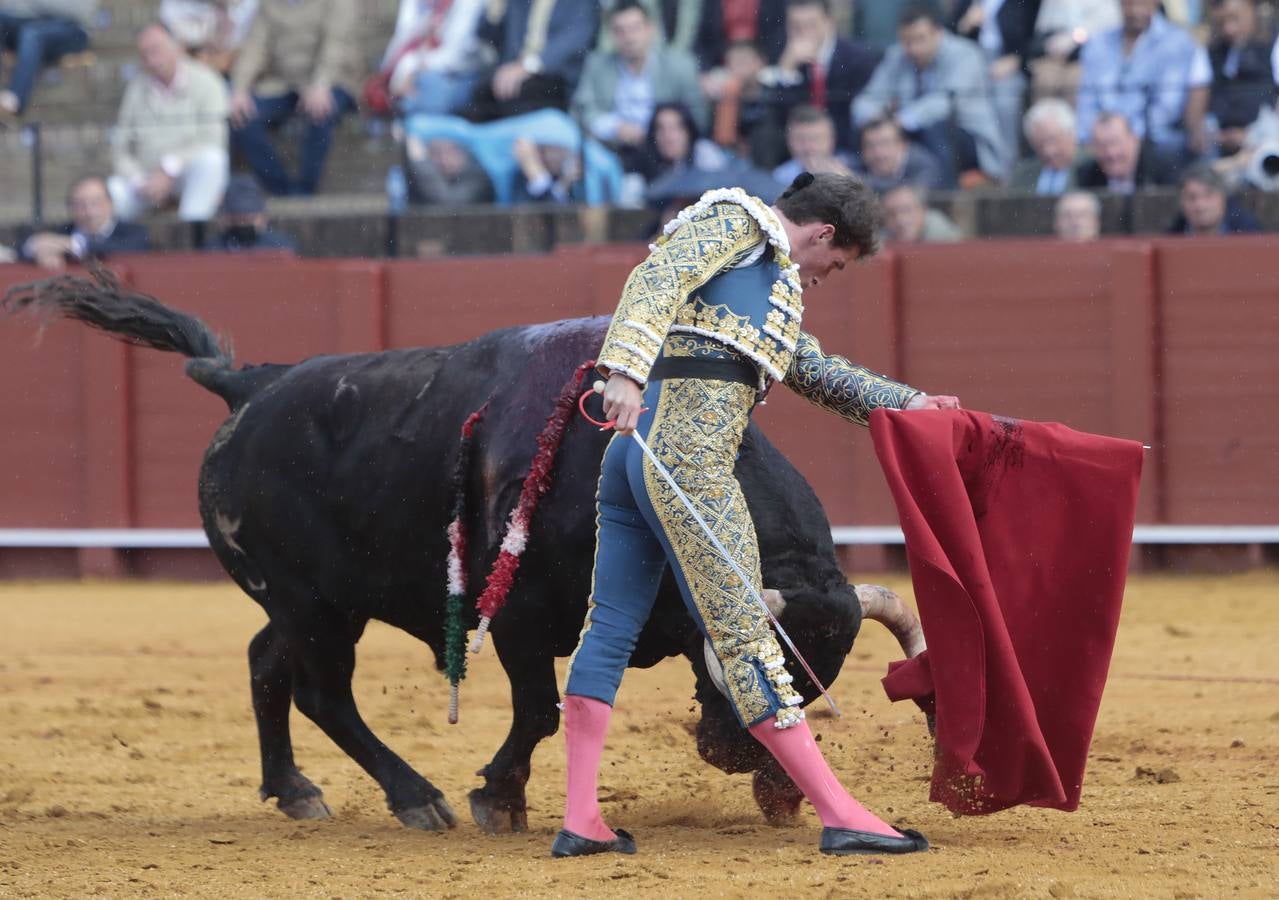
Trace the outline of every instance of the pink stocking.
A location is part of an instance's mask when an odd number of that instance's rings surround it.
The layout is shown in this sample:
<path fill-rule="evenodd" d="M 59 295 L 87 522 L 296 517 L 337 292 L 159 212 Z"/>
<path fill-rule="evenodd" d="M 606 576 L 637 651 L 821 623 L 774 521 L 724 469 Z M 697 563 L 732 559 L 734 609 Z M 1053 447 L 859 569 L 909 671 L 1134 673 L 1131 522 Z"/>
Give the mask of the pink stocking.
<path fill-rule="evenodd" d="M 566 746 L 566 763 L 567 785 L 564 829 L 591 840 L 608 841 L 615 839 L 615 833 L 606 826 L 600 814 L 597 795 L 598 769 L 612 709 L 608 704 L 596 699 L 567 694 L 564 698 L 563 717 Z"/>
<path fill-rule="evenodd" d="M 775 727 L 775 718 L 770 718 L 749 728 L 750 733 L 766 747 L 816 809 L 823 826 L 858 830 L 899 837 L 898 832 L 867 810 L 844 789 L 823 758 L 806 721 L 781 729 Z"/>

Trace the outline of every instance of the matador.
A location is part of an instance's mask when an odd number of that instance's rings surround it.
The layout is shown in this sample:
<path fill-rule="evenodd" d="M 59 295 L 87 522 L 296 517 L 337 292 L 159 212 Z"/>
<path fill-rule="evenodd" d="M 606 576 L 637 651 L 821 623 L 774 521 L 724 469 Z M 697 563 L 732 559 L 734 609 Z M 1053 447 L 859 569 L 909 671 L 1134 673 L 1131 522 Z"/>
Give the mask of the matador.
<path fill-rule="evenodd" d="M 711 191 L 669 223 L 647 257 L 630 274 L 597 361 L 608 380 L 604 393 L 605 414 L 616 420 L 617 434 L 604 455 L 597 493 L 597 543 L 588 609 L 580 641 L 570 662 L 563 707 L 568 779 L 565 821 L 551 848 L 554 857 L 636 851 L 633 836 L 604 824 L 596 797 L 599 762 L 617 688 L 668 565 L 672 570 L 687 607 L 722 667 L 725 692 L 742 725 L 771 752 L 816 809 L 823 825 L 820 848 L 824 853 L 915 852 L 929 846 L 919 832 L 894 829 L 856 802 L 831 772 L 810 732 L 781 648 L 750 589 L 719 554 L 635 441 L 621 438 L 636 429 L 759 591 L 761 585 L 757 535 L 733 467 L 752 410 L 771 383 L 782 382 L 811 402 L 863 426 L 873 408 L 938 408 L 959 405 L 954 397 L 933 397 L 831 355 L 801 329 L 803 288 L 876 251 L 878 204 L 871 190 L 852 176 L 803 174 L 771 206 L 737 188 Z"/>

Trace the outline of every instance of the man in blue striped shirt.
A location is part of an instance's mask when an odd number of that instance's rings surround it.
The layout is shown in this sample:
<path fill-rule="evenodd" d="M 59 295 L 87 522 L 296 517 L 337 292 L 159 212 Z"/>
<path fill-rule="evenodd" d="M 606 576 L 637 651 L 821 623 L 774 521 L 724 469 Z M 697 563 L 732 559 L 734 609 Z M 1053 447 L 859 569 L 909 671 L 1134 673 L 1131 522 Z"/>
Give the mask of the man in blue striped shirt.
<path fill-rule="evenodd" d="M 1189 77 L 1196 46 L 1192 36 L 1157 13 L 1158 0 L 1121 0 L 1122 24 L 1120 28 L 1096 36 L 1086 44 L 1081 57 L 1082 75 L 1078 99 L 1078 131 L 1081 141 L 1088 141 L 1099 114 L 1116 111 L 1124 116 L 1137 136 L 1152 141 L 1163 154 L 1179 158 L 1185 150 L 1186 137 L 1182 124 L 1190 84 Z"/>

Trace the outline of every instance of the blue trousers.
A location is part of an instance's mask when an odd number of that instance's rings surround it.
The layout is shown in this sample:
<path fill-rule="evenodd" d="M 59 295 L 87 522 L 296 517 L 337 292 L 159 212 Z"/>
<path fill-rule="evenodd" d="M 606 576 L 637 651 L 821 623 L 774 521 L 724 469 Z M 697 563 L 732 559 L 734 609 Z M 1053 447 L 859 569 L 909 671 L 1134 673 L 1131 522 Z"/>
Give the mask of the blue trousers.
<path fill-rule="evenodd" d="M 273 98 L 254 95 L 258 113 L 242 127 L 231 131 L 232 145 L 243 157 L 265 189 L 273 195 L 310 195 L 316 193 L 337 124 L 343 114 L 356 108 L 355 101 L 342 88 L 332 88 L 332 94 L 336 109 L 333 115 L 318 123 L 307 119 L 302 138 L 298 175 L 295 179 L 287 173 L 269 134 L 269 130 L 278 127 L 294 114 L 301 96 L 295 90 Z"/>
<path fill-rule="evenodd" d="M 448 115 L 462 113 L 480 80 L 480 75 L 476 73 L 445 73 L 429 71 L 423 71 L 416 74 L 414 82 L 415 90 L 413 95 L 402 100 L 400 104 L 400 115 L 405 117 L 416 114 Z"/>
<path fill-rule="evenodd" d="M 64 55 L 83 51 L 88 45 L 88 35 L 82 27 L 71 20 L 50 17 L 28 18 L 0 12 L 0 44 L 14 52 L 16 59 L 9 81 L 8 89 L 18 97 L 20 111 L 26 108 L 38 76 L 43 67 L 54 62 Z"/>
<path fill-rule="evenodd" d="M 762 610 L 634 440 L 616 435 L 605 453 L 597 495 L 597 546 L 588 611 L 579 644 L 570 662 L 566 693 L 598 699 L 611 705 L 640 632 L 648 618 L 665 568 L 670 564 L 688 610 L 712 648 L 722 668 L 728 697 L 742 724 L 748 726 L 777 715 L 779 724 L 793 724 L 802 717 L 802 698 L 793 690 L 781 650 Z M 736 383 L 696 379 L 672 379 L 649 383 L 638 430 L 758 591 L 761 587 L 758 546 L 752 521 L 733 467 L 755 398 L 755 388 Z"/>

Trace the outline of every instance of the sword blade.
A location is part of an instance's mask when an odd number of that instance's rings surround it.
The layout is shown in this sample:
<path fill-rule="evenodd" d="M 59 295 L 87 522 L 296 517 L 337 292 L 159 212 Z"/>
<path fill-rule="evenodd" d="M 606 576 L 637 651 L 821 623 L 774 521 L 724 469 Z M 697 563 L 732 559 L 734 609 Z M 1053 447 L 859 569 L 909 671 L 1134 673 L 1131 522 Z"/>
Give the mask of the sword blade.
<path fill-rule="evenodd" d="M 764 612 L 768 619 L 813 683 L 817 687 L 837 718 L 841 716 L 840 710 L 826 688 L 818 678 L 754 586 L 750 579 L 727 550 L 646 442 L 637 431 L 632 431 L 631 435 L 650 461 L 709 539 L 717 551 L 739 578 L 751 596 Z"/>

